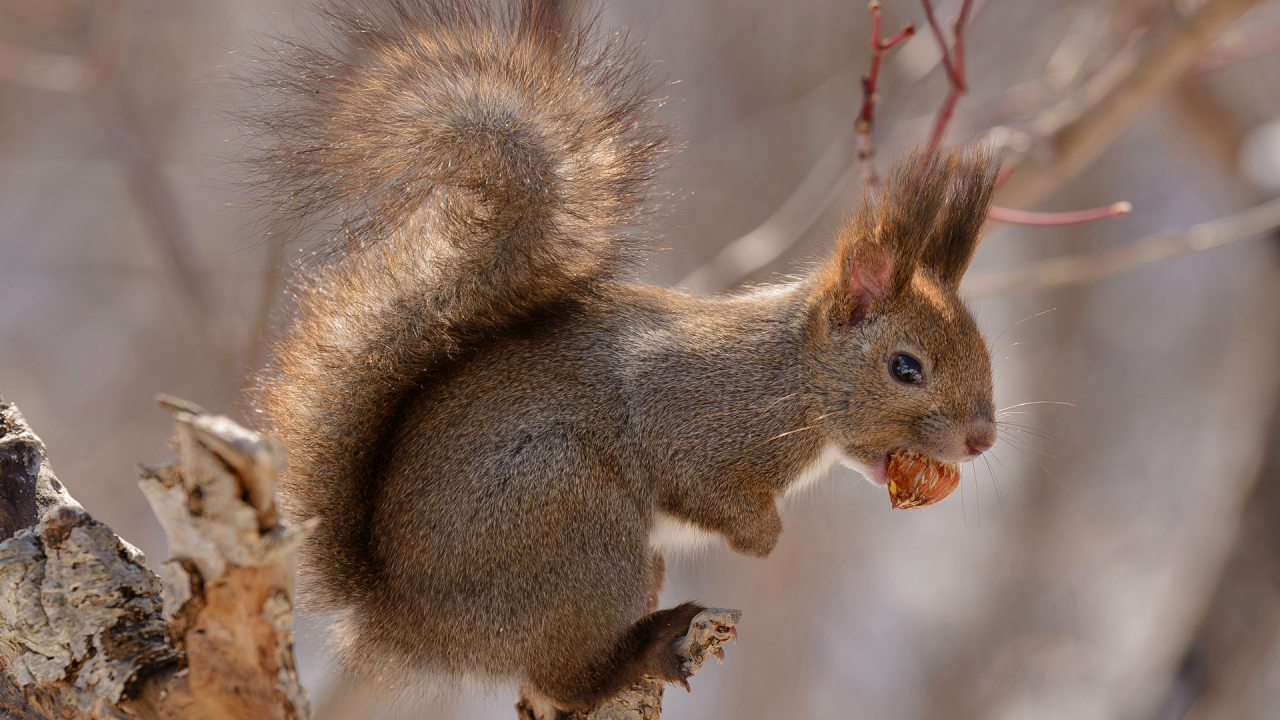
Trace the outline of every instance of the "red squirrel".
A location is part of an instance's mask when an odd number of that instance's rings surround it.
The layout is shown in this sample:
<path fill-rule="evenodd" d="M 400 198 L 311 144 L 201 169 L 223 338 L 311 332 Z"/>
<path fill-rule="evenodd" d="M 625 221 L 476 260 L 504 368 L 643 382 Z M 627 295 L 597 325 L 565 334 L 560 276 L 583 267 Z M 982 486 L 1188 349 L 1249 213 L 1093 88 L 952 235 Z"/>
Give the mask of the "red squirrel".
<path fill-rule="evenodd" d="M 252 118 L 258 183 L 286 215 L 342 218 L 319 263 L 303 270 L 292 287 L 292 310 L 252 394 L 253 413 L 291 452 L 281 491 L 288 514 L 321 522 L 299 554 L 299 591 L 310 608 L 339 613 L 341 654 L 349 670 L 398 686 L 428 674 L 517 680 L 561 712 L 588 710 L 641 676 L 683 682 L 676 644 L 702 605 L 656 608 L 668 549 L 720 535 L 734 551 L 762 558 L 782 534 L 778 499 L 841 460 L 883 486 L 887 458 L 910 450 L 944 464 L 969 460 L 995 442 L 990 349 L 957 292 L 985 225 L 999 164 L 986 149 L 916 152 L 899 161 L 839 231 L 831 260 L 795 281 L 708 298 L 638 282 L 632 272 L 654 208 L 651 186 L 667 155 L 668 135 L 654 118 L 652 69 L 624 39 L 585 27 L 551 28 L 529 2 L 502 8 L 474 0 L 365 0 L 326 10 L 322 36 L 282 42 L 257 79 L 280 99 Z"/>

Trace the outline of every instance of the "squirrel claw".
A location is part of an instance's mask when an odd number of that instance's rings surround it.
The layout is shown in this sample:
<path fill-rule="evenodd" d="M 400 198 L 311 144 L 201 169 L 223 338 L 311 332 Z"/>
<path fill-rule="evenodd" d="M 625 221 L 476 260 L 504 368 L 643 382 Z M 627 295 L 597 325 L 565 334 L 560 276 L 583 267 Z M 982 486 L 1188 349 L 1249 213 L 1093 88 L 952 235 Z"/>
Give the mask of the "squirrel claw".
<path fill-rule="evenodd" d="M 675 681 L 685 689 L 687 693 L 691 693 L 691 687 L 688 681 L 688 676 L 683 669 L 678 671 L 678 675 Z"/>

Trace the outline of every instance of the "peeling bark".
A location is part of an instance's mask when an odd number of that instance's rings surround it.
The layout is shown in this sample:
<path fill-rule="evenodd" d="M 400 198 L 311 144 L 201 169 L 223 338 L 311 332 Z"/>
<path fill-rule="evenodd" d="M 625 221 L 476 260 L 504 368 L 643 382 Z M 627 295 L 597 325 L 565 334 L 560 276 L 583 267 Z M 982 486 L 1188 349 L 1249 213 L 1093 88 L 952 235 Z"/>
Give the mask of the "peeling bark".
<path fill-rule="evenodd" d="M 314 525 L 291 527 L 282 522 L 274 504 L 274 482 L 285 458 L 275 442 L 181 401 L 161 400 L 175 414 L 178 461 L 174 465 L 142 469 L 142 487 L 166 531 L 174 555 L 158 576 L 145 568 L 143 554 L 87 514 L 62 487 L 50 469 L 43 446 L 14 406 L 0 403 L 0 528 L 12 535 L 0 545 L 0 708 L 17 718 L 135 718 L 212 720 L 255 719 L 303 720 L 309 716 L 308 697 L 297 681 L 290 631 L 292 610 L 291 577 L 284 559 Z"/>
<path fill-rule="evenodd" d="M 100 705 L 117 705 L 138 674 L 155 672 L 177 664 L 180 656 L 166 637 L 161 614 L 160 579 L 143 566 L 140 554 L 79 508 L 63 507 L 52 510 L 38 528 L 26 528 L 0 545 L 0 635 L 13 650 L 7 671 L 26 695 L 54 699 L 65 708 L 92 718 Z"/>
<path fill-rule="evenodd" d="M 34 526 L 42 522 L 50 509 L 57 507 L 80 507 L 56 478 L 48 462 L 44 444 L 32 431 L 16 406 L 0 399 L 0 538 L 11 537 L 20 530 Z"/>

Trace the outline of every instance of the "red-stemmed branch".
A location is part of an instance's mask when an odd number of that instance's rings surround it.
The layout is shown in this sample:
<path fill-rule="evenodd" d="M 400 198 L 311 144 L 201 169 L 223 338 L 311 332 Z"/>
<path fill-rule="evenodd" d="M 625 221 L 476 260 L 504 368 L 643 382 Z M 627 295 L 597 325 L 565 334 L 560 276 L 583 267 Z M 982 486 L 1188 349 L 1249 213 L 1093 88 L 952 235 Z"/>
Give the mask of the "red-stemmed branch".
<path fill-rule="evenodd" d="M 1247 11 L 1265 0 L 1205 0 L 1193 14 L 1175 20 L 1169 29 L 1132 37 L 1159 37 L 1147 43 L 1128 39 L 1102 68 L 1085 74 L 1099 75 L 1077 84 L 1078 72 L 1073 72 L 1068 82 L 1051 74 L 1031 83 L 1036 87 L 1015 89 L 1004 95 L 1002 111 L 986 113 L 980 127 L 1000 126 L 1015 117 L 1034 115 L 1025 132 L 1011 132 L 1005 146 L 1018 155 L 1026 152 L 1034 141 L 1053 148 L 1053 155 L 1040 162 L 1018 164 L 1019 183 L 1000 192 L 1018 206 L 1031 206 L 1087 168 L 1135 117 L 1185 75 L 1192 63 Z M 760 226 L 724 246 L 719 253 L 677 283 L 695 292 L 720 291 L 764 268 L 797 243 L 852 181 L 867 174 L 866 163 L 846 162 L 849 140 L 839 137 L 830 143 L 822 158 L 782 204 Z M 986 4 L 975 0 L 965 16 L 966 22 L 976 19 Z M 859 148 L 871 143 L 870 133 L 856 136 Z M 1015 165 L 1008 163 L 998 183 L 1004 185 Z M 1068 95 L 1050 102 L 1050 97 L 1065 90 Z M 1112 206 L 1106 206 L 1105 215 L 1115 216 Z M 948 47 L 945 66 L 953 61 Z"/>
<path fill-rule="evenodd" d="M 1017 210 L 996 206 L 992 207 L 989 214 L 991 220 L 1002 222 L 1027 225 L 1046 226 L 1070 225 L 1126 216 L 1132 212 L 1132 204 L 1126 201 L 1120 201 L 1107 206 L 1084 210 L 1063 212 L 1034 212 Z"/>
<path fill-rule="evenodd" d="M 958 17 L 951 23 L 953 42 L 949 45 L 935 14 L 931 0 L 921 0 L 927 20 L 941 53 L 941 62 L 949 83 L 948 92 L 937 114 L 929 146 L 930 151 L 936 150 L 942 146 L 946 130 L 960 97 L 968 91 L 965 60 L 964 29 L 973 4 L 973 0 L 963 0 Z M 992 220 L 1016 224 L 1043 226 L 1055 226 L 1076 224 L 1126 216 L 1133 210 L 1129 202 L 1121 201 L 1102 207 L 1070 212 L 1032 212 L 993 206 L 989 216 Z M 1013 171 L 1011 167 L 1001 173 L 997 183 L 1003 185 Z"/>
<path fill-rule="evenodd" d="M 963 29 L 972 6 L 972 0 L 963 0 L 958 18 L 952 24 L 954 41 L 950 48 L 940 27 L 930 0 L 921 0 L 927 21 L 933 33 L 941 54 L 941 61 L 950 85 L 949 91 L 938 113 L 929 146 L 930 150 L 935 150 L 941 146 L 946 127 L 949 123 L 959 98 L 968 90 L 965 75 Z"/>
<path fill-rule="evenodd" d="M 877 87 L 879 72 L 883 56 L 886 51 L 904 42 L 915 34 L 915 25 L 908 22 L 896 33 L 888 38 L 882 38 L 882 20 L 880 11 L 881 5 L 878 0 L 873 0 L 868 4 L 868 9 L 872 16 L 872 29 L 870 44 L 872 56 L 869 72 L 862 77 L 863 100 L 860 112 L 855 122 L 855 129 L 857 136 L 856 160 L 862 169 L 863 178 L 865 186 L 874 186 L 878 183 L 873 161 L 874 153 L 874 146 L 871 140 L 871 132 L 874 120 L 874 109 L 878 100 Z"/>

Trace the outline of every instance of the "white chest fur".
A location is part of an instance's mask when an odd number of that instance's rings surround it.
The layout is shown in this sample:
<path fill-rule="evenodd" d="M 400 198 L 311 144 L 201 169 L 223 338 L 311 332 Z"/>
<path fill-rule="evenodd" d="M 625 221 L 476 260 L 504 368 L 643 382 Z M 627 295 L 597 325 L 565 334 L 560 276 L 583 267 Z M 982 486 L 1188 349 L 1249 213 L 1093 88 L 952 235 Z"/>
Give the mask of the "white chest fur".
<path fill-rule="evenodd" d="M 716 537 L 714 533 L 704 530 L 685 520 L 677 518 L 659 510 L 655 510 L 654 521 L 649 537 L 649 544 L 651 548 L 669 555 L 678 552 L 692 552 L 703 548 Z"/>
<path fill-rule="evenodd" d="M 652 549 L 668 554 L 693 552 L 703 548 L 716 538 L 716 534 L 701 528 L 687 521 L 656 509 L 653 524 L 649 537 L 649 544 Z M 844 455 L 834 444 L 826 447 L 820 456 L 812 463 L 800 471 L 788 486 L 783 495 L 783 499 L 789 499 L 825 476 L 832 466 L 845 459 Z"/>
<path fill-rule="evenodd" d="M 833 466 L 846 459 L 844 454 L 834 443 L 826 446 L 820 456 L 808 466 L 801 470 L 787 487 L 783 495 L 783 499 L 787 500 L 798 495 L 824 477 Z"/>

